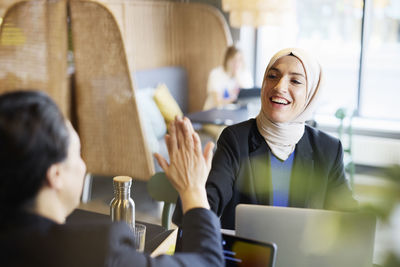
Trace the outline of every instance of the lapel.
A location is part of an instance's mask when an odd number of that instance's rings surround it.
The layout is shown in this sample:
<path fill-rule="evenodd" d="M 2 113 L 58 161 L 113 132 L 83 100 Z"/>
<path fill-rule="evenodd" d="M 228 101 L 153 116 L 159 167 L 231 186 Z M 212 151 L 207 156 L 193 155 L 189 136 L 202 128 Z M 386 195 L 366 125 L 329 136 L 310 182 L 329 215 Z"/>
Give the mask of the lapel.
<path fill-rule="evenodd" d="M 272 186 L 271 182 L 270 161 L 270 155 L 269 157 L 270 150 L 267 144 L 264 139 L 258 131 L 256 124 L 254 119 L 253 129 L 252 129 L 249 141 L 250 144 L 249 149 L 249 157 L 251 168 L 251 177 L 250 181 L 252 181 L 253 192 L 255 193 L 257 204 L 269 205 L 269 200 L 270 190 Z"/>
<path fill-rule="evenodd" d="M 255 121 L 254 123 L 249 140 L 249 157 L 251 168 L 251 174 L 252 178 L 249 186 L 252 187 L 251 191 L 255 193 L 257 204 L 270 205 L 270 193 L 272 186 L 270 167 L 270 149 L 264 139 L 258 131 Z M 309 190 L 312 177 L 314 170 L 313 150 L 308 135 L 307 128 L 306 128 L 303 136 L 296 146 L 294 162 L 293 163 L 291 180 L 290 185 L 290 190 L 289 207 L 308 207 L 310 194 Z"/>
<path fill-rule="evenodd" d="M 303 136 L 300 140 L 296 146 L 294 162 L 293 163 L 291 180 L 290 187 L 290 192 L 289 207 L 308 207 L 309 197 L 310 191 L 309 193 L 310 185 L 314 169 L 313 150 L 308 137 L 307 127 Z"/>

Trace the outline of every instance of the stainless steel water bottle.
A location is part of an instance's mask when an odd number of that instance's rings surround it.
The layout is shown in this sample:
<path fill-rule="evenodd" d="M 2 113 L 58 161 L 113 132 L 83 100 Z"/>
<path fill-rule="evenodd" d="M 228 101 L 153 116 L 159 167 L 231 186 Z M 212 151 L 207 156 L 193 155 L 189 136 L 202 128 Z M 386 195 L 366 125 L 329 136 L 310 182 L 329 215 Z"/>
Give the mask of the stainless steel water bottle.
<path fill-rule="evenodd" d="M 111 201 L 110 206 L 110 213 L 112 221 L 125 221 L 133 230 L 135 225 L 135 204 L 133 200 L 130 196 L 130 192 L 132 183 L 132 178 L 127 176 L 117 176 L 113 178 L 114 197 Z"/>

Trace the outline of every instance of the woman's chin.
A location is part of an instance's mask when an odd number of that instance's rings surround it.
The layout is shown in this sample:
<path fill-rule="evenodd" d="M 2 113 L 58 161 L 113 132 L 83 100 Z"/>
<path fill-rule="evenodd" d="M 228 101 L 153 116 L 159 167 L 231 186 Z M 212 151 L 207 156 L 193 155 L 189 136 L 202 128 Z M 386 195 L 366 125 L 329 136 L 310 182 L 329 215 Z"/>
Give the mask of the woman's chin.
<path fill-rule="evenodd" d="M 277 114 L 273 113 L 275 114 L 268 114 L 268 116 L 266 116 L 270 119 L 269 120 L 275 123 L 283 123 L 288 122 L 290 121 L 286 115 L 287 114 L 280 114 L 282 113 Z"/>

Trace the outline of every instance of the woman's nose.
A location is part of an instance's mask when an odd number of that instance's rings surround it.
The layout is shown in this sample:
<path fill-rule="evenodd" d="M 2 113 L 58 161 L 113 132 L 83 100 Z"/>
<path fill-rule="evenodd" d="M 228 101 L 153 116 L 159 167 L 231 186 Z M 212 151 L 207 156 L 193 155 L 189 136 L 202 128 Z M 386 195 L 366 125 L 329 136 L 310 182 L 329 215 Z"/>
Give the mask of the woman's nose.
<path fill-rule="evenodd" d="M 288 90 L 288 83 L 287 79 L 286 79 L 283 77 L 279 79 L 279 80 L 274 87 L 274 91 L 275 90 L 279 92 L 287 92 Z"/>

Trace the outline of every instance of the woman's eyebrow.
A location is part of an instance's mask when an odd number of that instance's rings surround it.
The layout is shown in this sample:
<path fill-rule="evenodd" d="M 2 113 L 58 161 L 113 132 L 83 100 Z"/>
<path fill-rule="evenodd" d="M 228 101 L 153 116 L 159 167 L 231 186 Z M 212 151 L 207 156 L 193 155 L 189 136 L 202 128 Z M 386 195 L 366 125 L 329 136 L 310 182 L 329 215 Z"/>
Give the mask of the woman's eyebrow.
<path fill-rule="evenodd" d="M 293 72 L 288 73 L 291 75 L 297 75 L 301 76 L 305 78 L 305 75 L 301 73 Z M 279 69 L 275 67 L 271 67 L 268 72 L 272 71 L 276 71 L 280 73 L 281 73 Z"/>
<path fill-rule="evenodd" d="M 291 75 L 299 75 L 303 77 L 305 77 L 305 75 L 301 73 L 293 72 L 288 73 Z"/>
<path fill-rule="evenodd" d="M 274 67 L 271 67 L 268 72 L 271 71 L 275 71 L 280 72 L 280 70 Z"/>

